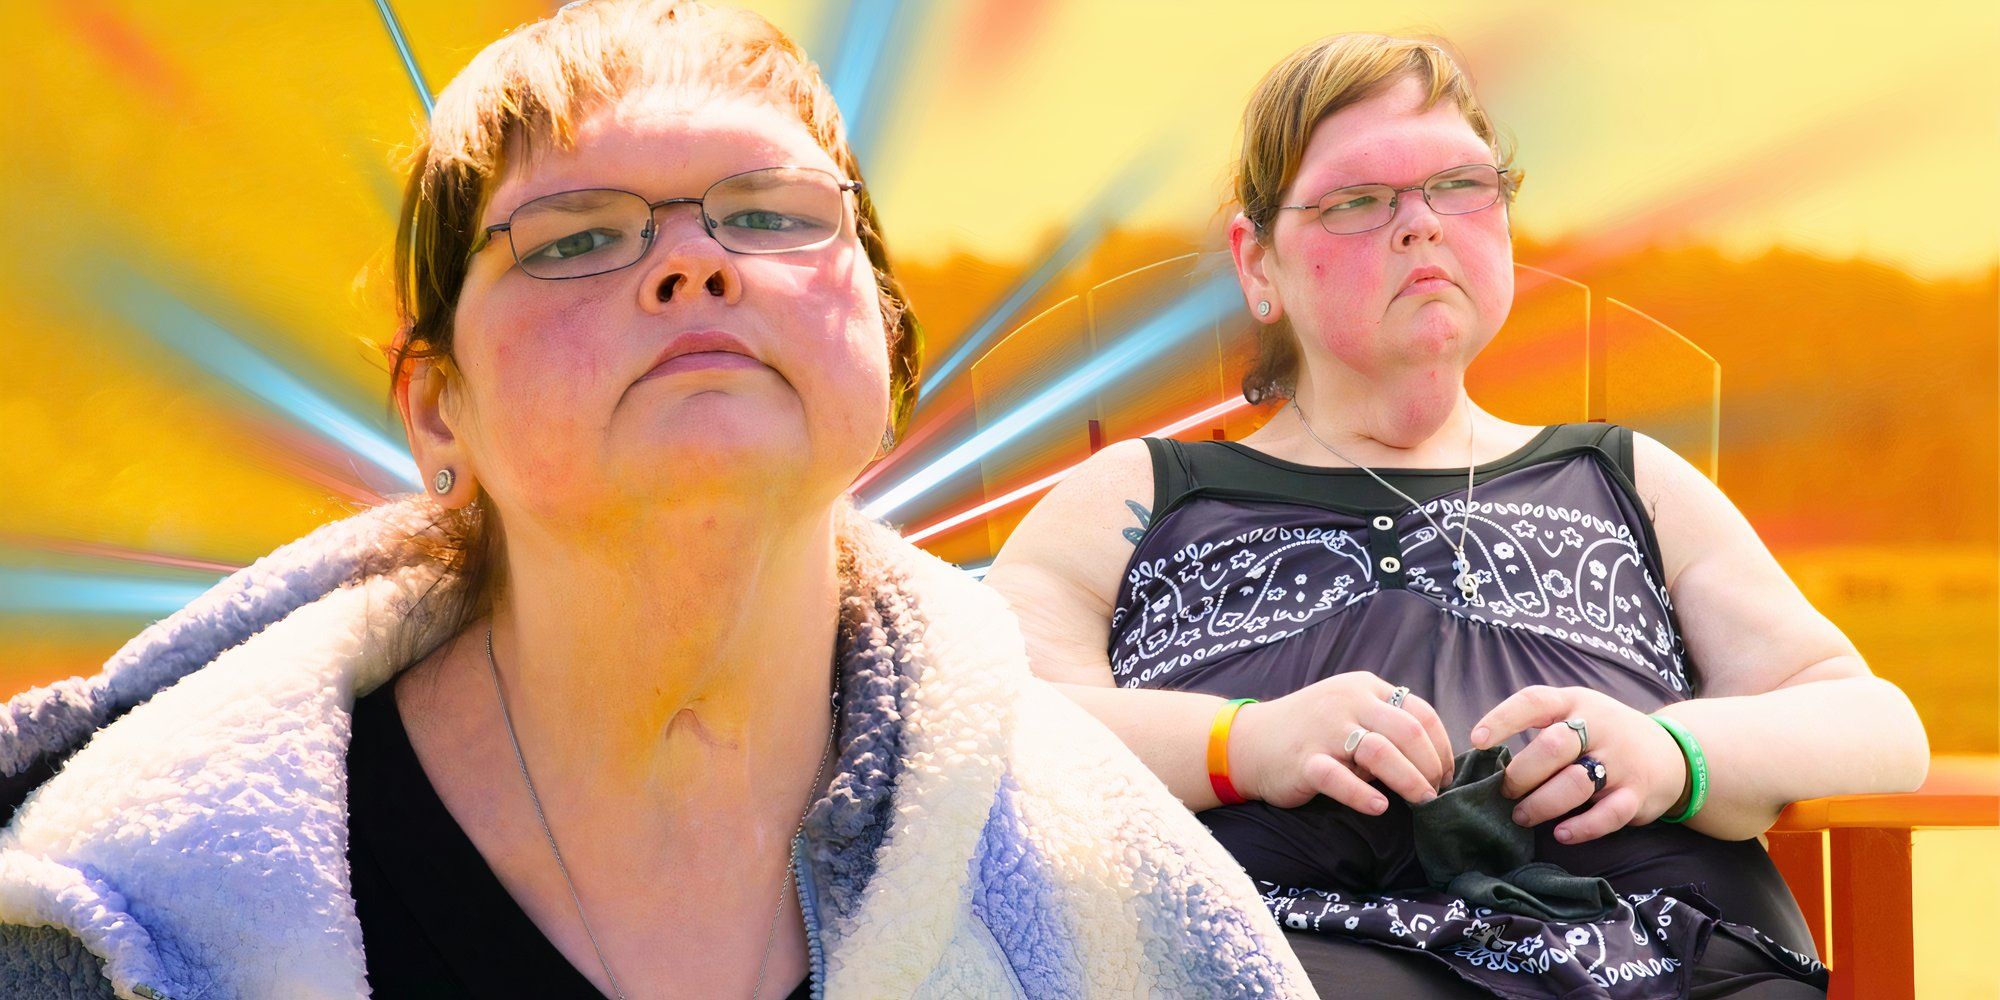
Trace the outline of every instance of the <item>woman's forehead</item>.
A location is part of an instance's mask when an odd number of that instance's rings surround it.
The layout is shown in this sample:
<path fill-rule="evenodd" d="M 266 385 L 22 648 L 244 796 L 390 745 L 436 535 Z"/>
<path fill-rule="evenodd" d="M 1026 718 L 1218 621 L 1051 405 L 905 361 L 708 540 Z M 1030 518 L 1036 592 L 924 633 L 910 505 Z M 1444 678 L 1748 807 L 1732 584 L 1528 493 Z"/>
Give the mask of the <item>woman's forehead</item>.
<path fill-rule="evenodd" d="M 1491 161 L 1492 152 L 1450 100 L 1444 100 L 1425 111 L 1408 104 L 1376 98 L 1347 107 L 1319 122 L 1310 138 L 1297 175 L 1302 191 L 1366 183 L 1389 183 L 1402 186 L 1418 183 L 1436 171 L 1467 163 Z"/>
<path fill-rule="evenodd" d="M 813 166 L 839 173 L 836 165 L 796 116 L 765 101 L 745 98 L 676 102 L 626 102 L 591 114 L 578 124 L 575 143 L 570 149 L 540 148 L 525 153 L 519 141 L 509 144 L 510 160 L 488 203 L 488 225 L 504 220 L 518 205 L 548 194 L 588 187 L 615 187 L 631 190 L 650 199 L 699 196 L 714 181 L 741 171 L 781 165 Z"/>

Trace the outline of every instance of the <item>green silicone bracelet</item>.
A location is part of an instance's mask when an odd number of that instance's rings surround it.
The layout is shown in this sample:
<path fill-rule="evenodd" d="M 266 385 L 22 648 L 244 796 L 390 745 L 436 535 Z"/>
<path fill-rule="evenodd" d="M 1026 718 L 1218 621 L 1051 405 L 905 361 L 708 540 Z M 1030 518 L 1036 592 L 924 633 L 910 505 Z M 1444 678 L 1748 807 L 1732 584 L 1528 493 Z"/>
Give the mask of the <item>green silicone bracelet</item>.
<path fill-rule="evenodd" d="M 1676 816 L 1661 816 L 1662 821 L 1674 823 L 1683 823 L 1695 816 L 1703 806 L 1709 789 L 1708 769 L 1703 751 L 1694 736 L 1682 724 L 1662 715 L 1649 716 L 1663 727 L 1679 746 L 1684 755 L 1692 785 L 1688 803 L 1684 811 Z"/>

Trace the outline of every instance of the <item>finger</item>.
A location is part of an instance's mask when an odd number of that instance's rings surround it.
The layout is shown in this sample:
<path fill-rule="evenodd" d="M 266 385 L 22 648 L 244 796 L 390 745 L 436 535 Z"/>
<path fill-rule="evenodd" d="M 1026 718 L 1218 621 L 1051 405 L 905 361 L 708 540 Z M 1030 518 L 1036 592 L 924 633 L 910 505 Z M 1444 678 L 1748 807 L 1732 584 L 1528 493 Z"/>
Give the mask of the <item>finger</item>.
<path fill-rule="evenodd" d="M 1441 717 L 1430 703 L 1415 694 L 1406 695 L 1402 707 L 1421 723 L 1444 763 L 1442 786 L 1449 785 L 1453 777 L 1455 754 L 1447 729 Z"/>
<path fill-rule="evenodd" d="M 1501 793 L 1511 798 L 1519 798 L 1539 787 L 1580 756 L 1579 742 L 1573 730 L 1565 726 L 1553 725 L 1542 730 L 1521 753 L 1513 758 L 1505 770 Z"/>
<path fill-rule="evenodd" d="M 1563 843 L 1572 844 L 1593 840 L 1626 827 L 1634 817 L 1640 804 L 1640 796 L 1636 789 L 1629 785 L 1611 789 L 1590 809 L 1581 815 L 1558 824 L 1555 830 L 1555 837 Z"/>
<path fill-rule="evenodd" d="M 1474 725 L 1470 735 L 1473 748 L 1484 749 L 1500 743 L 1527 729 L 1544 728 L 1569 716 L 1572 706 L 1570 697 L 1560 689 L 1543 685 L 1532 685 L 1517 692 L 1494 707 Z"/>
<path fill-rule="evenodd" d="M 1353 754 L 1354 760 L 1370 772 L 1392 791 L 1411 802 L 1418 803 L 1428 801 L 1436 796 L 1436 792 L 1413 762 L 1404 756 L 1399 748 L 1381 733 L 1369 732 L 1362 739 Z"/>
<path fill-rule="evenodd" d="M 1301 770 L 1308 783 L 1318 792 L 1363 813 L 1378 815 L 1387 809 L 1388 801 L 1382 794 L 1330 755 L 1322 753 L 1309 757 Z"/>
<path fill-rule="evenodd" d="M 1424 780 L 1434 789 L 1441 788 L 1445 765 L 1424 727 L 1411 713 L 1382 702 L 1371 706 L 1364 706 L 1359 713 L 1359 724 L 1387 738 L 1407 761 L 1416 766 Z"/>
<path fill-rule="evenodd" d="M 1595 793 L 1594 784 L 1582 767 L 1571 764 L 1562 768 L 1551 778 L 1532 790 L 1516 804 L 1512 814 L 1513 822 L 1524 827 L 1532 827 L 1566 814 L 1589 801 Z"/>

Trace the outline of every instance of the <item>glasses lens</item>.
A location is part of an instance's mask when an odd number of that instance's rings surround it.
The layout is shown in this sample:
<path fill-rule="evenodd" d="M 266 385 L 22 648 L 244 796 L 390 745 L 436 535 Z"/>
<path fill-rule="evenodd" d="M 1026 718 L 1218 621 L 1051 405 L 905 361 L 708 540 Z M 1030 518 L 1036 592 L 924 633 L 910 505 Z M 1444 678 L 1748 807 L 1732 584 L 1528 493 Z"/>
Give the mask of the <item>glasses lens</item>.
<path fill-rule="evenodd" d="M 845 213 L 839 180 L 832 174 L 818 169 L 780 167 L 754 171 L 724 179 L 708 191 L 703 204 L 717 240 L 730 250 L 741 253 L 771 253 L 808 248 L 825 243 L 840 231 Z"/>
<path fill-rule="evenodd" d="M 1475 164 L 1455 169 L 1435 177 L 1427 186 L 1425 192 L 1433 210 L 1441 214 L 1467 214 L 1489 207 L 1497 201 L 1500 190 L 1500 176 L 1496 167 Z"/>
<path fill-rule="evenodd" d="M 643 232 L 650 218 L 647 202 L 635 194 L 616 190 L 592 189 L 553 194 L 528 203 L 513 213 L 510 236 L 524 271 L 539 278 L 575 278 L 617 269 L 637 261 L 644 247 Z"/>
<path fill-rule="evenodd" d="M 1319 218 L 1322 225 L 1333 234 L 1347 234 L 1368 231 L 1387 223 L 1392 215 L 1395 196 L 1394 190 L 1386 185 L 1361 185 L 1334 190 L 1324 196 L 1319 203 Z"/>

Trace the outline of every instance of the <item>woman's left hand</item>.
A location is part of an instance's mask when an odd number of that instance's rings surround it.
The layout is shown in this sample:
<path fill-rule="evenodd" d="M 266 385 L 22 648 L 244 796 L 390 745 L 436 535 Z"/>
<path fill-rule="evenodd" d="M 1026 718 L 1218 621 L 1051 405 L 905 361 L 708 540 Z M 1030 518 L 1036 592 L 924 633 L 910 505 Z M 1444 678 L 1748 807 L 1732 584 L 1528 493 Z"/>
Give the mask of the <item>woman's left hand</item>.
<path fill-rule="evenodd" d="M 1517 800 L 1512 820 L 1531 828 L 1594 800 L 1594 807 L 1559 824 L 1554 833 L 1559 841 L 1572 844 L 1592 840 L 1627 826 L 1650 823 L 1668 811 L 1680 798 L 1687 784 L 1687 764 L 1675 740 L 1655 720 L 1623 703 L 1589 688 L 1534 685 L 1520 690 L 1489 711 L 1472 729 L 1471 744 L 1480 749 L 1491 747 L 1530 727 L 1543 730 L 1510 762 L 1504 773 L 1502 791 Z M 1586 753 L 1604 766 L 1607 779 L 1600 793 L 1585 768 L 1576 763 Z M 1578 733 L 1563 721 L 1582 719 L 1589 739 L 1587 749 L 1581 747 Z"/>

